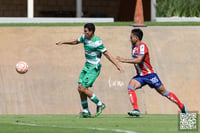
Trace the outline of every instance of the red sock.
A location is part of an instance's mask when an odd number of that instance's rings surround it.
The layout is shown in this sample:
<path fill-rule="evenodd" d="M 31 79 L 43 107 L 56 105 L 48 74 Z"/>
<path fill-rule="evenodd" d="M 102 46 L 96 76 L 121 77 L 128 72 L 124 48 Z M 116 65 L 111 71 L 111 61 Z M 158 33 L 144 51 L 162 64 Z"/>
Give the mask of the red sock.
<path fill-rule="evenodd" d="M 129 93 L 129 97 L 130 101 L 132 104 L 134 109 L 139 110 L 138 107 L 137 101 L 137 97 L 135 91 L 131 89 L 128 89 Z"/>
<path fill-rule="evenodd" d="M 184 106 L 176 96 L 174 93 L 170 92 L 168 92 L 168 96 L 166 93 L 165 95 L 167 98 L 178 105 L 181 110 L 183 107 Z"/>

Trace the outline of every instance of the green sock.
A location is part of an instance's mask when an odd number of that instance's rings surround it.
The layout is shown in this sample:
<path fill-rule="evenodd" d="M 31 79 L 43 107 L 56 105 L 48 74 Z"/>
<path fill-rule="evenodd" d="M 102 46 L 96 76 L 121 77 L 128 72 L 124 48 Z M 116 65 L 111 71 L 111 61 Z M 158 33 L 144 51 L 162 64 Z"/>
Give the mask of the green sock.
<path fill-rule="evenodd" d="M 81 104 L 84 112 L 89 112 L 88 105 L 88 104 L 87 100 L 83 100 L 82 102 L 81 100 Z"/>
<path fill-rule="evenodd" d="M 96 104 L 98 104 L 100 102 L 98 98 L 97 98 L 95 94 L 93 94 L 91 98 L 90 96 L 91 101 L 95 103 Z"/>

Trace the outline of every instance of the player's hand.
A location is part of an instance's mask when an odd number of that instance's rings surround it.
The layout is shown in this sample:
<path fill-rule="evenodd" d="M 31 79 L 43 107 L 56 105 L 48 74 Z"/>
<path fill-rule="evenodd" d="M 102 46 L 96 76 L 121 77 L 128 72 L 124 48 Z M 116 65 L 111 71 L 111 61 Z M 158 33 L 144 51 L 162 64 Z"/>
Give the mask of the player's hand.
<path fill-rule="evenodd" d="M 60 46 L 60 45 L 64 44 L 60 41 L 55 43 L 57 44 L 56 45 Z"/>
<path fill-rule="evenodd" d="M 120 62 L 124 62 L 125 60 L 125 59 L 119 56 L 118 55 L 116 59 Z"/>

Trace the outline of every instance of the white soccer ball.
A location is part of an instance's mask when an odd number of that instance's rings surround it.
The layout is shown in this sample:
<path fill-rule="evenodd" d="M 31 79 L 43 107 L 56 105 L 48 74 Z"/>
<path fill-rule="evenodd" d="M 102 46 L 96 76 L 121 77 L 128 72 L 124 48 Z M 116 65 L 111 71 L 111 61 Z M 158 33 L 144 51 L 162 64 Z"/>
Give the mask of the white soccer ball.
<path fill-rule="evenodd" d="M 27 72 L 28 71 L 28 67 L 27 63 L 23 61 L 19 61 L 16 65 L 16 71 L 21 74 L 23 74 Z"/>

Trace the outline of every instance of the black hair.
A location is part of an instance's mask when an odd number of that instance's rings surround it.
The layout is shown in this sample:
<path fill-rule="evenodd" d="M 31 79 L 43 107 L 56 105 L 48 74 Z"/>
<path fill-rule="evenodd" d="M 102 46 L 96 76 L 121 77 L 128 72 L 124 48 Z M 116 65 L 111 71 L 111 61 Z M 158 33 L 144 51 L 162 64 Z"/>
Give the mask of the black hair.
<path fill-rule="evenodd" d="M 92 23 L 86 23 L 84 26 L 84 28 L 88 28 L 89 31 L 93 31 L 94 34 L 95 30 L 95 25 Z"/>
<path fill-rule="evenodd" d="M 131 33 L 137 36 L 139 39 L 141 41 L 143 37 L 143 31 L 140 29 L 133 29 Z"/>

